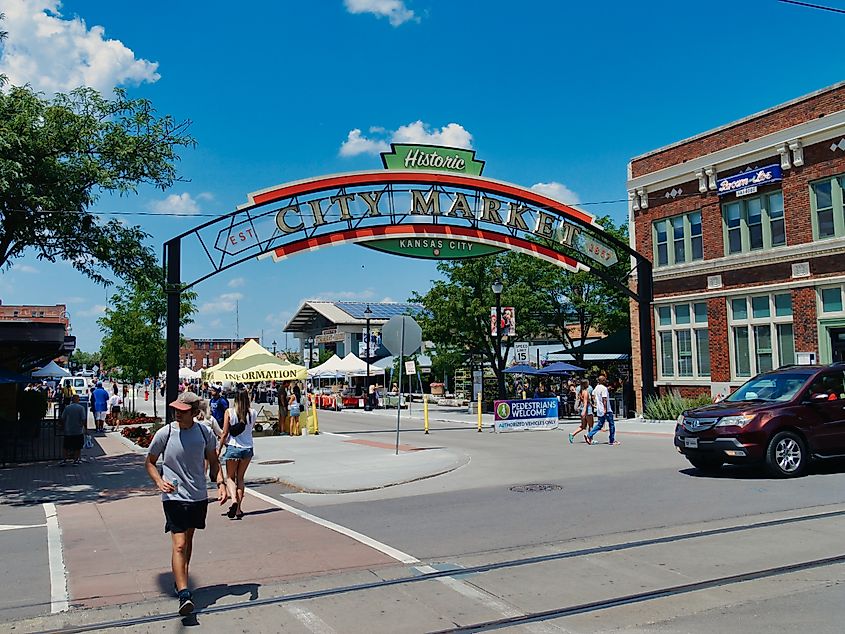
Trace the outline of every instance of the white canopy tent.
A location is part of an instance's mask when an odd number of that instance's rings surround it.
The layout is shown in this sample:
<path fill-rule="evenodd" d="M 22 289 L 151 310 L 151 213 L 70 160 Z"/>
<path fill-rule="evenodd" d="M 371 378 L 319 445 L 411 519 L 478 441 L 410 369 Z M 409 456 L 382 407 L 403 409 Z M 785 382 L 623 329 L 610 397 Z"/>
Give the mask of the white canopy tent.
<path fill-rule="evenodd" d="M 351 376 L 365 376 L 367 373 L 367 368 L 368 364 L 353 353 L 349 352 L 340 362 L 339 370 L 345 374 Z M 384 370 L 370 363 L 369 368 L 369 375 L 384 375 Z"/>
<path fill-rule="evenodd" d="M 201 372 L 193 370 L 187 367 L 184 367 L 179 369 L 179 378 L 192 380 L 201 378 Z"/>
<path fill-rule="evenodd" d="M 58 365 L 55 361 L 51 361 L 48 365 L 38 370 L 33 372 L 31 376 L 34 378 L 62 378 L 71 376 L 71 373 L 66 369 Z"/>
<path fill-rule="evenodd" d="M 312 378 L 341 378 L 346 374 L 338 368 L 342 362 L 341 358 L 334 354 L 322 364 L 308 370 L 308 376 Z"/>

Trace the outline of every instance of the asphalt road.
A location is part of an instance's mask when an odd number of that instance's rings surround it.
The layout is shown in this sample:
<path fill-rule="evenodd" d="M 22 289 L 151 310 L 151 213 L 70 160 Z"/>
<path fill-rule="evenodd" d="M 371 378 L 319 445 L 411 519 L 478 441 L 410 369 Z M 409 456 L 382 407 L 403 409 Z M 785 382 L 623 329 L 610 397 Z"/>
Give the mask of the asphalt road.
<path fill-rule="evenodd" d="M 310 518 L 290 524 L 287 512 L 263 515 L 260 533 L 303 551 L 297 561 L 307 570 L 308 558 L 327 557 L 321 545 L 327 522 L 393 549 L 392 562 L 341 570 L 328 562 L 343 553 L 343 542 L 333 543 L 336 554 L 307 574 L 266 576 L 250 598 L 237 593 L 234 580 L 198 595 L 201 611 L 195 621 L 211 631 L 368 632 L 512 631 L 541 632 L 749 632 L 840 631 L 845 608 L 839 599 L 845 578 L 845 549 L 841 538 L 845 514 L 845 463 L 825 463 L 798 480 L 777 480 L 751 468 L 726 468 L 717 476 L 702 476 L 675 452 L 669 435 L 631 433 L 618 425 L 621 446 L 597 445 L 569 444 L 564 431 L 496 434 L 461 423 L 434 423 L 427 437 L 411 420 L 403 429 L 401 442 L 419 446 L 444 445 L 470 454 L 470 463 L 449 474 L 383 490 L 341 495 L 298 494 L 273 483 L 256 487 L 257 492 Z M 186 623 L 172 617 L 172 598 L 73 615 L 18 622 L 16 631 L 42 631 L 68 624 L 90 623 L 89 630 L 181 631 Z M 321 431 L 391 443 L 395 437 L 395 419 L 374 414 L 321 412 Z M 13 580 L 21 577 L 12 564 L 3 570 Z M 29 540 L 43 539 L 36 528 L 25 531 Z M 210 569 L 225 580 L 227 565 Z M 359 552 L 361 557 L 383 562 L 385 558 Z M 38 556 L 29 553 L 33 568 L 39 570 Z M 44 584 L 44 577 L 34 574 L 31 582 Z M 280 556 L 273 548 L 261 557 Z M 2 542 L 15 552 L 14 541 Z"/>

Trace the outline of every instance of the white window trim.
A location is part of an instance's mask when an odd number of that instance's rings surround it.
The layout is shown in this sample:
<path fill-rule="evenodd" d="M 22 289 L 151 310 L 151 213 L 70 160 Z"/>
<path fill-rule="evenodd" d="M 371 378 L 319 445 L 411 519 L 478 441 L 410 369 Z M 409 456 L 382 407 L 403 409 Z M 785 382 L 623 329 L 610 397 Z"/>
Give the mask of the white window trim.
<path fill-rule="evenodd" d="M 698 341 L 695 334 L 695 330 L 709 330 L 709 322 L 695 322 L 694 304 L 707 302 L 695 301 L 697 302 L 677 302 L 669 305 L 671 316 L 671 324 L 661 326 L 658 307 L 654 307 L 655 331 L 655 341 L 657 365 L 657 378 L 659 382 L 672 383 L 701 382 L 710 381 L 710 374 L 704 375 L 698 373 Z M 677 337 L 676 333 L 681 330 L 691 330 L 692 366 L 692 375 L 682 377 L 679 373 L 679 356 L 677 352 Z M 663 354 L 660 334 L 664 332 L 670 332 L 672 336 L 672 355 L 674 375 L 670 376 L 663 375 Z M 677 324 L 675 307 L 679 305 L 688 305 L 690 312 L 690 324 Z M 711 374 L 712 372 L 712 357 L 711 359 Z M 667 307 L 666 303 L 660 307 Z"/>
<path fill-rule="evenodd" d="M 793 326 L 793 349 L 794 347 L 794 309 L 789 316 L 775 316 L 775 295 L 787 294 L 786 293 L 751 293 L 738 297 L 726 297 L 726 303 L 730 374 L 732 382 L 744 382 L 760 373 L 757 367 L 757 359 L 756 340 L 754 334 L 753 327 L 767 325 L 772 326 L 771 338 L 772 344 L 773 370 L 780 366 L 780 357 L 779 340 L 776 326 L 782 324 L 789 324 Z M 733 328 L 747 326 L 749 330 L 749 353 L 750 375 L 746 376 L 737 375 L 735 352 L 734 333 Z M 769 300 L 770 317 L 754 318 L 751 298 L 767 296 Z M 738 299 L 744 299 L 747 307 L 747 319 L 734 320 L 731 302 Z"/>

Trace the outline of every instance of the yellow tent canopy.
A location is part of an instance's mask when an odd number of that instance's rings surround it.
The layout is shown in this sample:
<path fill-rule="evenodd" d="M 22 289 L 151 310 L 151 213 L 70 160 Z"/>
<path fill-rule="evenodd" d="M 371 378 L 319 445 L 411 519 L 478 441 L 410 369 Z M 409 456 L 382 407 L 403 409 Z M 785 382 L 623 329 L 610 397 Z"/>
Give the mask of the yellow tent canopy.
<path fill-rule="evenodd" d="M 307 369 L 277 357 L 253 340 L 249 340 L 238 350 L 228 358 L 214 366 L 203 370 L 202 375 L 203 380 L 215 382 L 230 381 L 240 383 L 251 383 L 263 381 L 274 381 L 305 380 L 307 376 Z"/>

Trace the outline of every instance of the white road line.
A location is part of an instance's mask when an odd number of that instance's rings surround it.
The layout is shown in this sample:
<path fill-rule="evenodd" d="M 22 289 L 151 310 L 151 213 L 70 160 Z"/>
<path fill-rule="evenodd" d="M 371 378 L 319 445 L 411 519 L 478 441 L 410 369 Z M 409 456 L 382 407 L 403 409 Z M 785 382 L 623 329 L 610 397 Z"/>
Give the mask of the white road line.
<path fill-rule="evenodd" d="M 54 503 L 43 503 L 46 518 L 48 551 L 51 592 L 51 613 L 56 613 L 67 611 L 69 607 L 66 575 L 61 542 L 61 531 L 58 521 L 56 509 Z"/>
<path fill-rule="evenodd" d="M 405 564 L 417 564 L 421 561 L 410 555 L 355 531 L 318 517 L 259 492 L 246 488 L 247 493 L 272 505 L 292 513 L 302 518 L 349 537 L 359 542 L 383 553 Z"/>
<path fill-rule="evenodd" d="M 22 529 L 44 527 L 48 525 L 45 523 L 41 524 L 29 525 L 0 525 L 0 531 L 4 531 Z"/>
<path fill-rule="evenodd" d="M 348 438 L 349 436 L 350 435 L 340 433 L 332 432 L 319 432 L 322 434 L 333 436 L 341 437 L 344 438 Z"/>
<path fill-rule="evenodd" d="M 318 616 L 312 612 L 304 608 L 291 604 L 287 604 L 283 607 L 290 613 L 309 630 L 315 634 L 336 634 L 336 630 L 329 625 Z"/>

